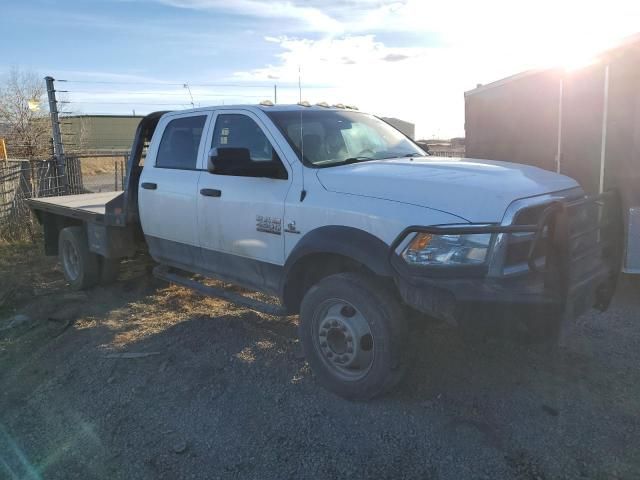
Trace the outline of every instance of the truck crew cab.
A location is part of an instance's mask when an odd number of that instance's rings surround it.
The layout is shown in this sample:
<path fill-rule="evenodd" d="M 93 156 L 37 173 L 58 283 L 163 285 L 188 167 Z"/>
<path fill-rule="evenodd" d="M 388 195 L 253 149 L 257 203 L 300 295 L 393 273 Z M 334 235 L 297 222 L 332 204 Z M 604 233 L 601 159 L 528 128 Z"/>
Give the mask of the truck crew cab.
<path fill-rule="evenodd" d="M 119 261 L 143 246 L 157 263 L 157 276 L 275 315 L 300 314 L 299 333 L 305 355 L 321 385 L 352 400 L 371 398 L 398 384 L 407 365 L 408 308 L 460 325 L 467 331 L 485 331 L 492 325 L 509 325 L 521 335 L 550 336 L 563 319 L 575 317 L 590 307 L 606 308 L 614 291 L 620 256 L 615 233 L 618 223 L 608 195 L 587 198 L 574 179 L 529 166 L 492 161 L 431 158 L 408 138 L 378 118 L 352 109 L 301 104 L 212 107 L 148 115 L 139 125 L 128 164 L 125 192 L 79 195 L 31 200 L 31 206 L 44 226 L 46 253 L 59 254 L 66 278 L 74 288 L 85 288 L 113 278 Z M 233 283 L 277 297 L 279 304 L 270 304 L 198 283 L 193 273 Z"/>

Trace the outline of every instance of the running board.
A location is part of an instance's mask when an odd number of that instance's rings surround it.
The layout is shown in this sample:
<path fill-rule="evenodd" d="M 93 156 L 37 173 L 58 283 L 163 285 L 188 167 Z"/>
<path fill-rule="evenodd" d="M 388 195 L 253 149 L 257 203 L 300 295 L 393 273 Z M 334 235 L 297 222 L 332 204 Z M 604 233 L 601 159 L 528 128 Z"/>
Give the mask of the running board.
<path fill-rule="evenodd" d="M 159 265 L 153 268 L 153 275 L 160 279 L 192 289 L 204 295 L 223 299 L 232 303 L 249 308 L 256 311 L 270 315 L 277 316 L 287 316 L 288 314 L 285 308 L 279 305 L 271 304 L 250 298 L 243 295 L 231 292 L 224 289 L 205 285 L 197 281 L 169 271 L 167 266 Z"/>

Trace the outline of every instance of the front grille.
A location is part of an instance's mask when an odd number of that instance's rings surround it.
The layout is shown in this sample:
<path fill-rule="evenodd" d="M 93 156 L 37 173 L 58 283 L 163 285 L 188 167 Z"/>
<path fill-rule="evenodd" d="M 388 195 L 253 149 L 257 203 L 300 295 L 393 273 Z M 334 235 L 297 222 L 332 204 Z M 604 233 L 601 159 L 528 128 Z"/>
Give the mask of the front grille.
<path fill-rule="evenodd" d="M 527 271 L 529 254 L 535 235 L 534 233 L 513 233 L 507 235 L 506 243 L 507 243 L 504 265 L 505 271 L 509 272 Z M 519 211 L 514 218 L 513 225 L 536 225 L 548 204 L 539 205 L 525 208 Z M 533 256 L 537 264 L 544 264 L 547 246 L 548 228 L 545 227 L 543 234 L 543 239 L 537 243 Z"/>
<path fill-rule="evenodd" d="M 587 276 L 601 264 L 602 249 L 601 234 L 598 228 L 601 207 L 598 203 L 578 201 L 571 202 L 567 201 L 563 210 L 546 226 L 533 254 L 534 262 L 542 270 L 546 267 L 557 268 L 560 258 L 558 249 L 565 248 L 566 265 L 569 275 L 567 279 L 569 284 L 579 283 L 581 278 Z M 503 264 L 505 273 L 524 272 L 529 271 L 528 261 L 531 245 L 535 237 L 535 233 L 514 233 L 508 235 L 506 241 L 506 250 Z M 514 219 L 514 225 L 537 225 L 543 213 L 551 204 L 547 203 L 525 208 L 517 213 Z M 566 229 L 558 223 L 566 221 Z M 553 230 L 554 239 L 548 238 Z M 554 252 L 547 251 L 551 248 L 556 248 Z"/>
<path fill-rule="evenodd" d="M 605 237 L 599 226 L 605 219 L 600 219 L 603 214 L 601 205 L 595 202 L 569 204 L 566 210 L 568 238 L 567 245 L 567 251 L 569 272 L 568 281 L 569 286 L 578 284 L 602 265 L 603 248 Z"/>

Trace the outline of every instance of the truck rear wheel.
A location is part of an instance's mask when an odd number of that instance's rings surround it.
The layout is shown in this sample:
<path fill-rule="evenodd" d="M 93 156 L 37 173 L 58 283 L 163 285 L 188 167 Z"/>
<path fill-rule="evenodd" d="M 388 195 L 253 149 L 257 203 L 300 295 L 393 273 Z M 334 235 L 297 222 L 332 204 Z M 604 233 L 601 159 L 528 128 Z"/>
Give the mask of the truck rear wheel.
<path fill-rule="evenodd" d="M 382 285 L 371 277 L 356 273 L 342 273 L 328 276 L 309 289 L 303 299 L 301 307 L 299 333 L 306 357 L 318 381 L 327 389 L 345 398 L 361 400 L 372 398 L 389 390 L 399 383 L 405 373 L 407 345 L 407 325 L 403 310 L 398 300 Z"/>
<path fill-rule="evenodd" d="M 60 232 L 59 237 L 59 257 L 65 278 L 70 285 L 75 290 L 80 290 L 89 288 L 97 284 L 100 278 L 100 264 L 98 255 L 89 250 L 87 236 L 84 228 L 79 226 L 63 228 Z"/>

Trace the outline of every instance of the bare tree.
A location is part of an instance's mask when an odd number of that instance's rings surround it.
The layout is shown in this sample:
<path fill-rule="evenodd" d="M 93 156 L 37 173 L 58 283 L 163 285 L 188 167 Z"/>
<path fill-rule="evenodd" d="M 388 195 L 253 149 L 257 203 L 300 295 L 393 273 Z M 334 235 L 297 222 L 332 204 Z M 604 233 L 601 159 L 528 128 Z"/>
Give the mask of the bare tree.
<path fill-rule="evenodd" d="M 33 72 L 24 71 L 14 68 L 6 76 L 4 81 L 0 83 L 0 122 L 6 131 L 7 148 L 10 156 L 30 159 L 43 158 L 50 155 L 50 126 L 46 107 L 44 82 L 40 76 Z"/>

